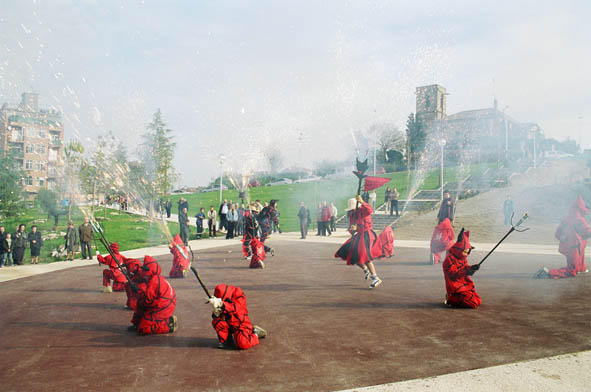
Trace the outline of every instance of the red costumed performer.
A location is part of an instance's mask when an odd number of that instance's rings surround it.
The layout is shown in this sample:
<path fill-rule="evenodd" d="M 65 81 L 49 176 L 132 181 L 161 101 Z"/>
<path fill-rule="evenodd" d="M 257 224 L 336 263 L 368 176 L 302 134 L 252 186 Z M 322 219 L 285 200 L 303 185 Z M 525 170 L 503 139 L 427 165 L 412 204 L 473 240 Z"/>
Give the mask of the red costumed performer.
<path fill-rule="evenodd" d="M 447 252 L 447 255 L 443 263 L 443 269 L 445 280 L 447 294 L 445 303 L 449 306 L 471 308 L 477 308 L 481 303 L 481 299 L 475 289 L 474 284 L 470 277 L 481 267 L 477 264 L 472 266 L 468 265 L 467 257 L 473 248 L 470 244 L 469 239 L 469 231 L 464 232 L 463 227 L 458 236 L 457 241 Z"/>
<path fill-rule="evenodd" d="M 141 269 L 142 283 L 131 289 L 138 291 L 137 308 L 131 321 L 133 325 L 129 327 L 129 330 L 135 330 L 141 335 L 169 333 L 175 332 L 178 328 L 177 317 L 173 315 L 176 305 L 176 296 L 175 291 L 168 281 L 161 274 L 161 268 L 157 262 L 150 256 L 145 256 L 143 265 Z"/>
<path fill-rule="evenodd" d="M 137 285 L 142 282 L 141 267 L 141 263 L 139 260 L 126 258 L 124 257 L 123 263 L 131 280 L 131 283 L 126 281 L 124 285 L 127 297 L 126 307 L 135 311 L 137 308 L 137 303 L 138 295 L 137 290 L 135 293 L 131 288 L 131 284 L 133 283 Z"/>
<path fill-rule="evenodd" d="M 189 255 L 188 251 L 178 233 L 172 242 L 168 245 L 171 253 L 173 254 L 173 260 L 172 267 L 169 274 L 169 278 L 184 278 L 187 272 L 190 267 Z"/>
<path fill-rule="evenodd" d="M 242 247 L 243 255 L 246 259 L 250 259 L 252 255 L 251 251 L 251 247 L 250 243 L 252 239 L 257 238 L 258 227 L 256 217 L 258 210 L 258 205 L 255 203 L 250 203 L 249 210 L 245 210 L 243 217 L 243 232 Z"/>
<path fill-rule="evenodd" d="M 117 263 L 110 254 L 103 258 L 97 250 L 96 254 L 99 264 L 105 264 L 110 268 L 103 270 L 103 286 L 105 286 L 103 290 L 104 293 L 108 293 L 114 291 L 124 291 L 126 279 L 119 267 Z M 119 252 L 118 244 L 116 242 L 110 244 L 110 248 L 119 262 L 119 264 L 123 264 L 124 257 Z M 113 282 L 113 286 L 111 289 L 111 279 Z"/>
<path fill-rule="evenodd" d="M 242 290 L 238 287 L 222 284 L 216 286 L 213 296 L 207 301 L 213 306 L 212 324 L 217 334 L 220 348 L 233 347 L 240 349 L 247 349 L 259 344 L 259 338 L 265 338 L 267 334 L 265 330 L 257 325 L 253 326 L 249 318 L 245 295 Z"/>
<path fill-rule="evenodd" d="M 383 281 L 378 277 L 372 260 L 385 257 L 384 250 L 389 251 L 389 257 L 393 252 L 393 236 L 389 225 L 379 236 L 372 230 L 373 224 L 371 216 L 373 209 L 369 204 L 363 201 L 359 194 L 355 199 L 349 199 L 346 211 L 351 211 L 349 219 L 350 221 L 350 231 L 352 235 L 335 253 L 335 257 L 346 260 L 348 265 L 357 265 L 364 271 L 365 279 L 371 278 L 370 288 L 375 288 Z M 355 209 L 357 203 L 359 207 Z"/>
<path fill-rule="evenodd" d="M 577 199 L 570 209 L 568 216 L 564 218 L 562 222 L 556 230 L 555 236 L 559 241 L 559 253 L 566 255 L 566 267 L 549 270 L 545 267 L 540 270 L 536 273 L 535 277 L 540 278 L 552 278 L 556 279 L 561 278 L 575 277 L 579 273 L 587 272 L 587 268 L 585 262 L 585 248 L 587 244 L 587 239 L 591 237 L 591 228 L 585 220 L 585 215 L 589 212 L 582 197 L 579 195 Z"/>
<path fill-rule="evenodd" d="M 265 268 L 264 261 L 266 257 L 266 253 L 264 244 L 256 237 L 251 239 L 250 243 L 252 250 L 252 257 L 250 263 L 249 268 Z"/>
<path fill-rule="evenodd" d="M 441 253 L 450 249 L 454 242 L 455 234 L 451 222 L 449 218 L 445 218 L 443 221 L 436 226 L 433 232 L 431 242 L 430 241 L 431 258 L 432 264 L 436 264 L 440 263 L 441 259 Z"/>

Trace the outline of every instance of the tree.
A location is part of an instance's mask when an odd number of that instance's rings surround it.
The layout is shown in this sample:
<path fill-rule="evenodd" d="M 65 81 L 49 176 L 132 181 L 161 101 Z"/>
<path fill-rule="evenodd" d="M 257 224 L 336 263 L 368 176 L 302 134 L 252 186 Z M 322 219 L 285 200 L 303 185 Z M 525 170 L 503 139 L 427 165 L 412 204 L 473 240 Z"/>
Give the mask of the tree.
<path fill-rule="evenodd" d="M 388 151 L 392 150 L 397 151 L 401 151 L 404 149 L 405 139 L 404 134 L 396 127 L 392 124 L 386 123 L 372 125 L 369 130 L 369 135 L 377 135 L 377 161 L 382 163 L 389 162 Z"/>
<path fill-rule="evenodd" d="M 266 150 L 265 155 L 268 165 L 269 165 L 270 173 L 277 173 L 281 168 L 283 164 L 283 158 L 281 152 L 275 147 L 270 147 Z"/>
<path fill-rule="evenodd" d="M 69 199 L 68 212 L 68 221 L 71 220 L 71 208 L 76 191 L 78 187 L 78 182 L 74 179 L 78 178 L 82 164 L 83 166 L 84 159 L 83 155 L 85 150 L 82 144 L 78 140 L 73 140 L 66 144 L 64 148 L 65 160 L 65 175 L 66 173 L 65 193 Z"/>
<path fill-rule="evenodd" d="M 406 125 L 407 145 L 407 157 L 410 167 L 411 160 L 417 161 L 421 154 L 424 150 L 426 141 L 426 132 L 423 126 L 418 122 L 416 120 L 413 113 L 410 113 L 408 117 Z"/>
<path fill-rule="evenodd" d="M 22 184 L 22 179 L 24 175 L 22 168 L 18 166 L 15 153 L 4 153 L 0 149 L 0 214 L 6 217 L 11 216 L 15 216 L 23 209 Z"/>
<path fill-rule="evenodd" d="M 42 209 L 48 214 L 48 219 L 53 216 L 54 222 L 53 230 L 56 231 L 59 221 L 59 216 L 68 214 L 68 210 L 64 208 L 59 207 L 57 201 L 57 195 L 54 191 L 46 189 L 41 189 L 38 193 L 37 199 Z"/>
<path fill-rule="evenodd" d="M 171 130 L 165 127 L 167 126 L 162 120 L 161 112 L 159 108 L 154 114 L 152 122 L 147 127 L 147 132 L 142 137 L 144 141 L 141 146 L 140 154 L 143 166 L 148 176 L 148 180 L 154 182 L 155 190 L 160 194 L 167 194 L 172 188 L 173 184 L 176 180 L 177 176 L 172 163 L 176 143 L 172 141 Z"/>

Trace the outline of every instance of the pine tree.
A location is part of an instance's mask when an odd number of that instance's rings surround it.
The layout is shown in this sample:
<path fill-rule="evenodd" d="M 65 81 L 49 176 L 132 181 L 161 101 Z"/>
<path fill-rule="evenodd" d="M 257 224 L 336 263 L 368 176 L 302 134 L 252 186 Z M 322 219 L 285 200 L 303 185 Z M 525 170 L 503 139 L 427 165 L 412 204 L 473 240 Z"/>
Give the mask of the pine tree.
<path fill-rule="evenodd" d="M 166 124 L 163 122 L 160 109 L 154 113 L 152 122 L 147 127 L 147 132 L 142 137 L 144 141 L 141 146 L 140 154 L 143 166 L 146 172 L 146 179 L 152 186 L 152 193 L 150 198 L 155 200 L 158 196 L 168 193 L 176 180 L 177 176 L 172 163 L 176 143 L 172 141 L 173 137 L 171 136 L 172 130 L 166 128 Z"/>

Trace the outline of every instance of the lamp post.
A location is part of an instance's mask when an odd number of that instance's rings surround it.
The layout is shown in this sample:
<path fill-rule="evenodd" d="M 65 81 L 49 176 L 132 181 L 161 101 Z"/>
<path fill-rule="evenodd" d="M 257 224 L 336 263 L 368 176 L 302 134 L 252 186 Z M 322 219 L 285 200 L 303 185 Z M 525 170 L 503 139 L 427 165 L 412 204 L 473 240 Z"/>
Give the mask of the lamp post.
<path fill-rule="evenodd" d="M 223 164 L 225 160 L 226 157 L 222 154 L 220 154 L 218 158 L 219 158 L 220 166 L 220 172 L 219 191 L 219 203 L 221 206 L 222 201 L 222 197 L 223 177 Z"/>
<path fill-rule="evenodd" d="M 505 111 L 510 107 L 507 105 L 506 104 L 502 111 L 503 115 L 504 126 L 505 130 L 505 159 L 507 162 L 508 156 L 508 122 L 505 113 Z"/>
<path fill-rule="evenodd" d="M 440 173 L 440 179 L 441 194 L 440 196 L 442 201 L 443 199 L 443 192 L 444 166 L 444 148 L 446 144 L 446 140 L 444 139 L 439 139 L 439 144 L 441 148 L 441 152 Z"/>

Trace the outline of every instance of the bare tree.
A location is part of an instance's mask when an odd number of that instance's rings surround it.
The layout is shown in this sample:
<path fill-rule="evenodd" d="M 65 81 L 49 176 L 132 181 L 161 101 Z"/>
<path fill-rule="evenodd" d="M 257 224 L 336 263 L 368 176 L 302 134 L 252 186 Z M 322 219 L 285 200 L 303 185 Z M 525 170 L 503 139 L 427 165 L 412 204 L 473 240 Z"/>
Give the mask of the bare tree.
<path fill-rule="evenodd" d="M 368 131 L 368 138 L 373 138 L 375 134 L 377 138 L 377 158 L 378 162 L 384 162 L 388 161 L 388 151 L 393 150 L 400 151 L 404 150 L 405 142 L 405 135 L 395 125 L 388 123 L 378 123 L 371 126 Z"/>

